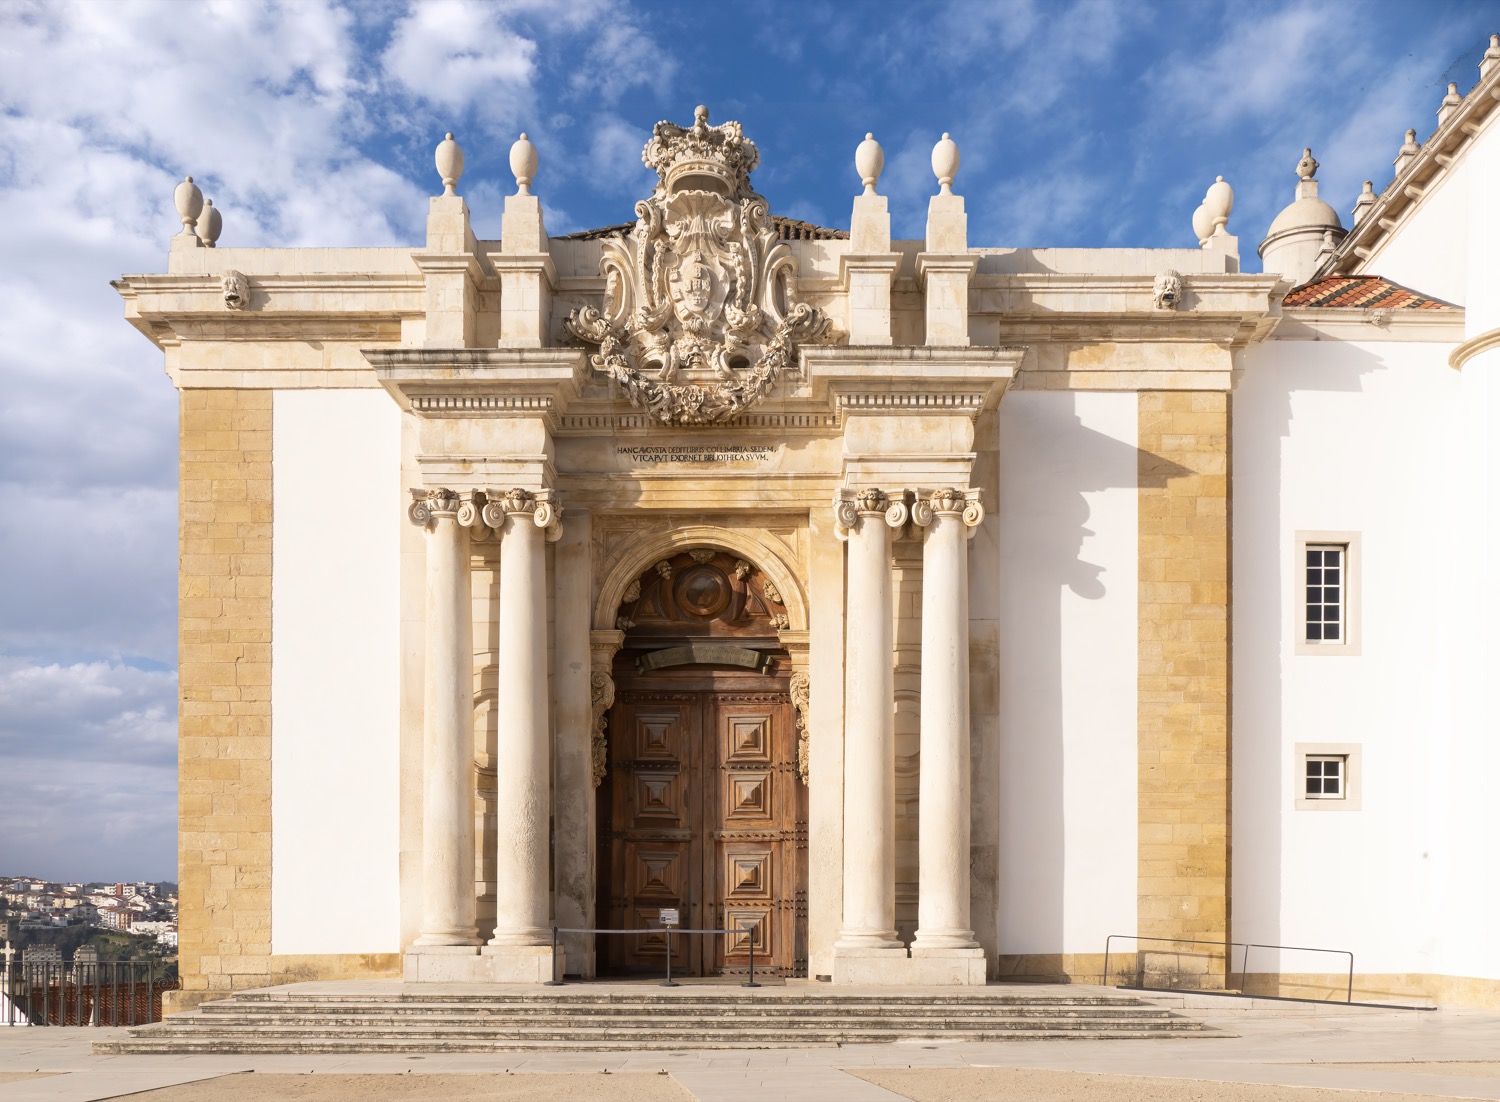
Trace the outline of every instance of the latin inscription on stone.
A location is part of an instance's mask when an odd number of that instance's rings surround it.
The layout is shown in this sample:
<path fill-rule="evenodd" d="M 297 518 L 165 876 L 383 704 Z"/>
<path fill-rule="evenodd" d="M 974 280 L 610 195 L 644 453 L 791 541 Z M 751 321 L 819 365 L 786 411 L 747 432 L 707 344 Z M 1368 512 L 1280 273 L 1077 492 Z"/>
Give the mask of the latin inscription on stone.
<path fill-rule="evenodd" d="M 763 444 L 733 444 L 715 446 L 693 445 L 617 445 L 617 453 L 631 463 L 636 465 L 749 464 L 764 462 L 773 455 L 776 446 Z"/>

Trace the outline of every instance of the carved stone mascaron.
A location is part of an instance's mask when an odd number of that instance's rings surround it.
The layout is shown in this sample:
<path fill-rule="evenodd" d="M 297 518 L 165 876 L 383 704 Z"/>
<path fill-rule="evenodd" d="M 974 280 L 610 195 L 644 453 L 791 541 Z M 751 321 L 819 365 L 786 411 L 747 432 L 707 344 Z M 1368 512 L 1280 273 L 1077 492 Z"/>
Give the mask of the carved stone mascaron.
<path fill-rule="evenodd" d="M 637 225 L 625 240 L 606 240 L 600 266 L 606 285 L 603 311 L 588 306 L 571 312 L 566 323 L 569 332 L 600 349 L 590 362 L 618 383 L 632 403 L 668 425 L 706 425 L 739 415 L 765 397 L 796 358 L 797 343 L 828 339 L 831 324 L 821 311 L 791 299 L 789 279 L 796 265 L 788 246 L 778 241 L 765 199 L 751 190 L 748 176 L 759 155 L 736 121 L 708 127 L 706 107 L 698 107 L 693 127 L 658 122 L 642 159 L 659 173 L 659 183 L 652 196 L 636 204 Z"/>

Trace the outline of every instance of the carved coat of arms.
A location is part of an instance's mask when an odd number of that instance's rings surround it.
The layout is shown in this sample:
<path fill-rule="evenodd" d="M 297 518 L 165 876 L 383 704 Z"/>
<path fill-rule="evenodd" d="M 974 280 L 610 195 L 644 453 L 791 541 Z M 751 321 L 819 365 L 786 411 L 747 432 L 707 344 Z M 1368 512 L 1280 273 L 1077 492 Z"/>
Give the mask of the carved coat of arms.
<path fill-rule="evenodd" d="M 600 267 L 606 283 L 603 310 L 587 306 L 571 312 L 565 325 L 572 334 L 600 349 L 590 362 L 618 383 L 631 402 L 668 425 L 702 425 L 737 416 L 766 396 L 796 357 L 799 342 L 826 340 L 832 327 L 823 312 L 792 300 L 789 281 L 796 264 L 788 246 L 778 240 L 765 199 L 750 189 L 749 174 L 758 162 L 758 152 L 737 121 L 709 127 L 707 108 L 699 106 L 691 128 L 659 121 L 643 153 L 643 162 L 658 172 L 659 182 L 651 197 L 636 204 L 637 224 L 626 238 L 606 241 Z"/>

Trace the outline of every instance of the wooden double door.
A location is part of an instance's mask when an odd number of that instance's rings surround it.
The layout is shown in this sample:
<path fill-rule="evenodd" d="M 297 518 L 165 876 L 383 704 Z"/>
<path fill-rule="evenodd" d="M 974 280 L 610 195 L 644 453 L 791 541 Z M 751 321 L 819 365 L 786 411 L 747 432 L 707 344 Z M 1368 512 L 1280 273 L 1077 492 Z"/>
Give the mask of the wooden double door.
<path fill-rule="evenodd" d="M 705 670 L 621 680 L 610 721 L 607 781 L 601 786 L 600 925 L 611 929 L 659 930 L 662 908 L 678 909 L 681 928 L 733 930 L 729 936 L 673 936 L 672 972 L 693 975 L 740 974 L 747 969 L 753 944 L 756 970 L 785 976 L 806 975 L 807 793 L 797 773 L 797 729 L 785 675 L 738 676 Z M 668 945 L 664 933 L 626 936 L 598 935 L 597 950 L 601 975 L 662 974 Z"/>

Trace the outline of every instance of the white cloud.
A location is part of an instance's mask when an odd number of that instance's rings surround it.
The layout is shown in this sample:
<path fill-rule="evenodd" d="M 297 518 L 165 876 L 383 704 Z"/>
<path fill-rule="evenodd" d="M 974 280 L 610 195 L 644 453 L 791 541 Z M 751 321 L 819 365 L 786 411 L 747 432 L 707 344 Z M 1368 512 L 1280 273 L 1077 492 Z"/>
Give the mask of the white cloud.
<path fill-rule="evenodd" d="M 110 663 L 40 664 L 0 657 L 0 778 L 0 839 L 4 839 L 5 870 L 69 879 L 175 879 L 176 778 L 175 673 Z"/>
<path fill-rule="evenodd" d="M 382 59 L 383 68 L 416 95 L 457 111 L 486 94 L 505 95 L 527 87 L 535 71 L 536 43 L 515 33 L 502 22 L 506 8 L 473 0 L 429 0 L 413 5 L 398 23 Z"/>

